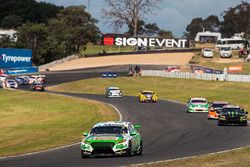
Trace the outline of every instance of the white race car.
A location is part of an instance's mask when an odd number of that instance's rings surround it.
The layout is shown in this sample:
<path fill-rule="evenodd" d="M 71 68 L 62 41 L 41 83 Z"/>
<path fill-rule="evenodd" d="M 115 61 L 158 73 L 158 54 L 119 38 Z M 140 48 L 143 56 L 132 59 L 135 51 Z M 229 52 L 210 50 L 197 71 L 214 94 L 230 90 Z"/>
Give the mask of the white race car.
<path fill-rule="evenodd" d="M 7 80 L 6 84 L 7 88 L 18 88 L 18 83 L 13 79 L 7 79 Z"/>
<path fill-rule="evenodd" d="M 121 90 L 117 87 L 107 87 L 106 89 L 105 96 L 108 97 L 122 97 L 123 95 Z"/>
<path fill-rule="evenodd" d="M 45 77 L 47 76 L 43 75 L 31 75 L 28 82 L 30 84 L 32 84 L 36 82 L 44 83 L 45 81 Z"/>

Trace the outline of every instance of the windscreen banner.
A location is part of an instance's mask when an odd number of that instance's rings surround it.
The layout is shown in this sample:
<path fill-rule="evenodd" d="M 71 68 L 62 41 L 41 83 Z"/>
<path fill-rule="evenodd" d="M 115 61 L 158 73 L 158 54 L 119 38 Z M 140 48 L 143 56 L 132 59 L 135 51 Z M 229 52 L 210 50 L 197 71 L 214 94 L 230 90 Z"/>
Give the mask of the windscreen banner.
<path fill-rule="evenodd" d="M 32 50 L 28 49 L 16 49 L 10 48 L 6 49 L 4 48 L 0 48 L 0 68 L 7 68 L 24 67 L 31 67 L 32 65 Z"/>

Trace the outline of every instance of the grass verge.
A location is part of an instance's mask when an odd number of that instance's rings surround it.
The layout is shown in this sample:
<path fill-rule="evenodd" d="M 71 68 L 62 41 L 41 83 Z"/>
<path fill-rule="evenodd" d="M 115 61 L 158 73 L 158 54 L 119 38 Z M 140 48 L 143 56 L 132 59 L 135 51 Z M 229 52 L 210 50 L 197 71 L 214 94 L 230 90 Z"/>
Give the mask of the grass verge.
<path fill-rule="evenodd" d="M 189 158 L 180 160 L 176 160 L 163 162 L 151 164 L 146 164 L 138 166 L 139 167 L 166 167 L 249 167 L 250 165 L 250 158 L 249 154 L 250 150 L 250 147 L 246 147 L 248 148 L 244 148 L 224 153 L 213 154 L 202 156 L 201 156 L 194 158 Z"/>
<path fill-rule="evenodd" d="M 44 93 L 20 91 L 4 90 L 0 90 L 0 135 L 0 156 L 16 155 L 17 154 L 38 151 L 76 142 L 80 142 L 82 137 L 82 133 L 90 128 L 97 122 L 101 121 L 114 120 L 118 119 L 118 115 L 111 107 L 99 102 L 55 95 Z"/>
<path fill-rule="evenodd" d="M 200 97 L 206 97 L 209 101 L 222 100 L 227 101 L 233 104 L 243 105 L 247 111 L 250 111 L 250 105 L 249 101 L 250 97 L 250 84 L 248 83 L 227 82 L 211 81 L 194 80 L 180 79 L 176 79 L 148 77 L 117 77 L 119 78 L 108 79 L 104 79 L 100 78 L 84 80 L 63 84 L 48 88 L 50 89 L 58 91 L 66 92 L 98 94 L 104 94 L 105 87 L 112 86 L 119 86 L 123 91 L 125 95 L 137 96 L 139 91 L 145 89 L 149 89 L 154 91 L 158 93 L 159 98 L 166 99 L 170 99 L 179 101 L 183 102 L 187 102 L 188 98 L 197 96 Z"/>

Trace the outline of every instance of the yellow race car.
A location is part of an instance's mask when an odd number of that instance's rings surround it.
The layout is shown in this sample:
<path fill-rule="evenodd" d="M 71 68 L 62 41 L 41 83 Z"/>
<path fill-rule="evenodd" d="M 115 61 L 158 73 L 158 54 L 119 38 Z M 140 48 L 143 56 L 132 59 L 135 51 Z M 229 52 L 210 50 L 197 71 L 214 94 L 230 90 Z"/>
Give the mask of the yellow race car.
<path fill-rule="evenodd" d="M 158 98 L 157 94 L 151 91 L 145 90 L 140 92 L 139 93 L 139 102 L 157 102 Z"/>

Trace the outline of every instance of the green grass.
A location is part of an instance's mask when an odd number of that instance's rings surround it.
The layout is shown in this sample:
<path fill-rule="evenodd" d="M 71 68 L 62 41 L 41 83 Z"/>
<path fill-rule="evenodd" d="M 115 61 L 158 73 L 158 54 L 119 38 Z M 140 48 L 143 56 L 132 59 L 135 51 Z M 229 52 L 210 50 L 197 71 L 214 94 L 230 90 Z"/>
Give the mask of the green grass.
<path fill-rule="evenodd" d="M 113 110 L 112 108 L 102 103 L 57 95 L 54 95 L 45 93 L 18 91 L 4 90 L 0 90 L 0 144 L 0 156 L 13 155 L 47 149 L 67 144 L 78 142 L 82 139 L 82 132 L 89 130 L 96 122 L 111 120 L 116 120 L 118 116 Z"/>
<path fill-rule="evenodd" d="M 224 70 L 224 68 L 227 68 L 231 66 L 235 66 L 242 65 L 243 67 L 243 71 L 239 73 L 241 74 L 250 74 L 250 63 L 248 62 L 237 62 L 221 63 L 217 61 L 222 60 L 221 58 L 220 58 L 218 53 L 215 52 L 214 57 L 212 58 L 206 58 L 202 57 L 201 53 L 199 52 L 198 51 L 192 59 L 191 62 L 195 63 L 194 64 L 194 65 L 198 65 L 206 67 L 220 70 Z M 234 51 L 234 54 L 232 58 L 224 58 L 223 60 L 239 60 L 238 55 L 239 54 Z"/>
<path fill-rule="evenodd" d="M 247 148 L 240 149 L 236 151 L 231 151 L 226 153 L 216 154 L 211 155 L 201 156 L 197 158 L 191 158 L 180 160 L 171 161 L 154 164 L 146 165 L 142 165 L 142 167 L 168 167 L 249 167 L 250 165 L 250 149 L 249 147 Z"/>
<path fill-rule="evenodd" d="M 105 87 L 112 86 L 119 86 L 123 91 L 125 95 L 137 96 L 139 91 L 143 89 L 149 89 L 154 91 L 158 93 L 159 98 L 164 99 L 170 99 L 179 101 L 183 102 L 187 102 L 188 98 L 196 96 L 201 97 L 206 97 L 210 101 L 220 100 L 224 100 L 234 104 L 245 106 L 246 110 L 250 111 L 250 105 L 249 101 L 250 97 L 250 84 L 246 83 L 227 82 L 211 81 L 193 80 L 179 79 L 175 79 L 147 77 L 118 77 L 120 78 L 108 79 L 103 79 L 101 78 L 78 81 L 70 83 L 67 83 L 49 88 L 58 91 L 73 92 L 97 94 L 104 94 Z"/>

